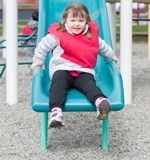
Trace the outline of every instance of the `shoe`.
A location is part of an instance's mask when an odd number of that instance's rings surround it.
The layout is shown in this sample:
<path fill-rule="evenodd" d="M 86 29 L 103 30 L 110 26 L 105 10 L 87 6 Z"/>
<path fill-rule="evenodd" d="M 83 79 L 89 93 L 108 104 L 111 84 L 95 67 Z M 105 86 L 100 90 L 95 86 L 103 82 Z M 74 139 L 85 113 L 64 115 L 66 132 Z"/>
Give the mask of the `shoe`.
<path fill-rule="evenodd" d="M 105 120 L 108 116 L 108 114 L 110 111 L 110 103 L 108 99 L 106 98 L 101 98 L 100 101 L 99 106 L 97 108 L 97 119 L 101 120 Z"/>
<path fill-rule="evenodd" d="M 49 128 L 57 128 L 61 127 L 65 125 L 63 121 L 64 121 L 64 117 L 61 111 L 55 110 L 57 111 L 53 111 L 51 114 L 51 117 L 49 125 Z"/>

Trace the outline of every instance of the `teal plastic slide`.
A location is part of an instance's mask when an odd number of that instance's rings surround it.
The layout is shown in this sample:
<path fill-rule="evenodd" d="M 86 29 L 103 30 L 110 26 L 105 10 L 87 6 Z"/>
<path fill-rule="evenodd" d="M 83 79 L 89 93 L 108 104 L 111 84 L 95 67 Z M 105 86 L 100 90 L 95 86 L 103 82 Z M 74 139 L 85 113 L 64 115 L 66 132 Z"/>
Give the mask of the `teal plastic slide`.
<path fill-rule="evenodd" d="M 103 58 L 99 56 L 97 62 L 95 69 L 96 73 L 96 80 L 97 84 L 103 92 L 109 99 L 111 103 L 111 110 L 114 111 L 121 110 L 124 106 L 124 93 L 123 88 L 122 77 L 114 61 L 110 61 L 107 65 L 104 61 Z M 44 150 L 47 148 L 47 137 L 48 137 L 47 133 L 48 119 L 48 112 L 50 112 L 49 103 L 49 89 L 51 82 L 49 76 L 49 61 L 52 55 L 50 52 L 47 57 L 45 67 L 47 68 L 43 71 L 41 67 L 36 67 L 33 74 L 32 87 L 32 109 L 38 112 L 42 112 L 43 116 L 42 117 L 42 130 L 41 145 L 41 149 Z M 63 12 L 67 5 L 73 2 L 77 2 L 74 0 L 39 0 L 39 15 L 38 38 L 38 43 L 47 33 L 48 28 L 52 23 L 61 21 Z M 112 47 L 109 24 L 106 5 L 106 0 L 77 0 L 86 5 L 89 10 L 92 19 L 98 23 L 100 30 L 100 37 L 103 39 Z M 64 111 L 74 112 L 83 111 L 96 111 L 96 109 L 86 98 L 83 94 L 76 90 L 74 88 L 68 92 L 65 108 L 64 107 Z M 108 150 L 108 118 L 103 121 L 102 146 L 103 149 Z"/>

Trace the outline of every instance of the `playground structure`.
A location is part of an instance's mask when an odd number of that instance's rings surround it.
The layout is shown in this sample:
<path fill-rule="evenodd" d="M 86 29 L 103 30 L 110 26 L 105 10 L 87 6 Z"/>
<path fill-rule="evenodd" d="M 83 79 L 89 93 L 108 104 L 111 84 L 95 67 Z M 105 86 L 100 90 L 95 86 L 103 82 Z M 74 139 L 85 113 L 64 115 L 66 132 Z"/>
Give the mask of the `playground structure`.
<path fill-rule="evenodd" d="M 41 146 L 41 150 L 46 150 L 48 145 L 47 146 L 48 134 L 48 112 L 50 112 L 49 103 L 49 87 L 51 83 L 49 76 L 49 60 L 53 54 L 48 54 L 46 61 L 45 67 L 46 69 L 44 70 L 39 66 L 35 68 L 33 76 L 32 85 L 32 106 L 33 110 L 38 112 L 42 112 L 42 125 Z M 107 64 L 104 62 L 103 58 L 99 56 L 95 69 L 96 73 L 96 83 L 102 90 L 109 99 L 111 103 L 111 110 L 114 111 L 121 110 L 124 106 L 124 94 L 121 74 L 117 68 L 114 61 L 112 61 Z M 63 11 L 70 2 L 69 0 L 64 2 L 60 0 L 56 2 L 55 0 L 48 1 L 40 0 L 39 16 L 38 37 L 38 43 L 42 38 L 45 34 L 46 36 L 49 25 L 53 23 L 61 20 L 62 15 Z M 112 47 L 109 24 L 108 19 L 106 5 L 105 0 L 89 2 L 85 0 L 79 0 L 83 3 L 88 7 L 92 19 L 94 19 L 98 24 L 100 28 L 100 37 L 103 39 Z M 74 89 L 68 91 L 66 103 L 63 112 L 79 112 L 96 111 L 95 106 L 88 101 L 84 94 Z M 108 118 L 103 121 L 102 140 L 102 147 L 104 150 L 108 150 L 108 128 L 109 130 Z M 56 6 L 58 2 L 61 7 Z M 57 7 L 57 15 L 55 11 Z"/>
<path fill-rule="evenodd" d="M 126 103 L 130 103 L 132 98 L 131 93 L 131 87 L 132 89 L 131 82 L 131 74 L 132 76 L 131 67 L 131 54 L 132 34 L 131 21 L 132 23 L 131 12 L 131 1 L 122 0 L 122 8 L 121 13 L 122 11 L 121 24 L 122 27 L 121 32 L 121 72 L 123 76 L 124 86 L 125 90 L 125 99 Z M 15 46 L 17 46 L 17 36 L 16 38 L 17 32 L 12 33 L 9 31 L 9 27 L 6 27 L 6 31 L 8 31 L 6 35 L 6 39 L 8 40 L 6 51 L 7 49 L 7 53 L 12 52 L 16 53 L 14 54 L 12 58 L 9 54 L 6 59 L 7 69 L 7 83 L 6 81 L 7 89 L 7 103 L 12 104 L 13 104 L 18 102 L 17 97 L 17 70 L 17 50 Z M 13 23 L 16 19 L 17 22 L 16 15 L 16 9 L 17 3 L 13 1 L 13 3 L 10 1 L 6 0 L 6 15 L 7 23 L 5 24 L 9 25 L 11 23 L 8 23 L 9 19 L 15 26 L 12 28 L 17 27 L 15 23 Z M 107 127 L 108 123 L 108 120 L 105 120 L 104 125 L 102 126 L 106 126 L 103 128 L 107 130 L 107 131 L 103 133 L 108 133 Z M 44 138 L 43 147 L 44 145 L 43 150 L 47 147 L 47 139 Z M 11 21 L 8 15 L 13 13 L 14 10 L 14 17 L 13 21 Z M 42 8 L 46 7 L 45 3 L 43 5 L 42 0 L 40 0 L 39 3 Z M 106 145 L 106 151 L 108 146 L 107 145 L 108 138 L 107 135 L 104 139 L 106 140 L 104 144 Z M 47 124 L 47 112 L 44 117 L 44 123 Z M 57 4 L 55 4 L 53 10 L 52 14 L 53 14 L 57 6 Z M 46 15 L 44 11 L 42 9 L 41 15 L 45 16 Z M 13 39 L 13 47 L 11 44 L 12 42 L 9 37 L 14 37 Z M 12 70 L 13 69 L 14 71 L 14 75 L 12 74 L 8 75 Z M 15 59 L 14 60 L 13 64 L 9 61 L 13 59 Z M 43 25 L 45 26 L 48 25 L 46 21 Z M 34 74 L 38 73 L 38 67 Z M 10 88 L 13 92 L 13 95 L 10 90 Z M 126 8 L 128 8 L 128 10 L 126 13 Z M 43 2 L 48 2 L 46 0 Z M 128 67 L 125 69 L 126 65 Z M 13 85 L 9 84 L 13 83 Z M 15 95 L 14 91 L 16 91 Z M 128 96 L 127 98 L 126 96 L 127 94 Z M 44 133 L 42 134 L 46 134 L 48 133 Z M 125 63 L 122 62 L 125 61 Z M 14 95 L 14 97 L 11 96 Z M 106 122 L 107 125 L 105 125 Z M 11 87 L 13 86 L 14 88 Z"/>
<path fill-rule="evenodd" d="M 22 35 L 18 35 L 18 43 L 24 41 L 30 40 L 33 39 L 31 40 L 37 39 L 37 29 L 35 29 L 33 33 L 30 35 L 24 35 L 26 34 Z M 36 47 L 36 45 L 30 44 L 31 45 L 27 44 L 23 43 L 25 44 L 18 44 L 18 48 L 34 47 Z M 1 67 L 2 65 L 2 68 L 0 72 L 0 78 L 1 78 L 6 68 L 6 63 L 1 63 L 3 64 L 0 64 Z M 22 65 L 31 64 L 31 62 L 19 62 L 18 65 Z M 2 44 L 7 40 L 5 39 L 1 40 L 0 39 L 0 44 Z M 6 46 L 2 45 L 0 47 L 0 49 L 2 49 L 6 48 Z"/>
<path fill-rule="evenodd" d="M 132 0 L 132 2 L 135 2 L 149 4 L 150 3 L 149 0 Z M 106 2 L 112 3 L 121 2 L 123 1 L 121 0 L 106 0 Z"/>
<path fill-rule="evenodd" d="M 108 9 L 110 26 L 112 35 L 113 46 L 115 51 L 115 28 L 114 23 L 115 19 L 114 4 L 111 3 L 121 2 L 121 15 L 120 20 L 121 18 L 120 42 L 120 46 L 121 50 L 120 55 L 120 59 L 121 63 L 120 64 L 120 68 L 123 78 L 125 97 L 125 104 L 127 104 L 131 103 L 132 97 L 132 71 L 131 67 L 132 61 L 132 45 L 131 47 L 132 41 L 132 2 L 139 2 L 148 4 L 150 0 L 127 0 L 129 1 L 124 0 L 118 1 L 120 0 L 108 0 L 104 2 L 110 2 Z M 15 0 L 12 2 L 8 0 L 3 0 L 3 8 L 4 12 L 3 17 L 4 27 L 5 25 L 3 32 L 5 32 L 5 36 L 7 40 L 7 45 L 6 52 L 11 53 L 12 51 L 14 55 L 8 54 L 6 59 L 7 69 L 7 74 L 8 72 L 6 83 L 6 95 L 6 102 L 11 105 L 17 103 L 18 103 L 18 89 L 17 64 L 17 50 L 18 46 L 17 41 L 18 41 L 17 36 L 17 6 L 18 2 L 19 1 Z M 9 26 L 13 26 L 14 31 L 12 32 L 10 31 Z M 150 52 L 150 46 L 148 50 Z M 148 56 L 150 60 L 150 54 Z M 147 42 L 150 43 L 150 40 Z M 127 10 L 126 8 L 128 8 L 128 12 Z M 8 15 L 12 15 L 11 17 Z M 11 61 L 13 58 L 13 62 Z M 149 9 L 150 11 L 150 6 Z M 149 25 L 150 27 L 150 22 Z M 150 33 L 150 28 L 149 31 Z M 14 72 L 11 71 L 13 70 Z"/>

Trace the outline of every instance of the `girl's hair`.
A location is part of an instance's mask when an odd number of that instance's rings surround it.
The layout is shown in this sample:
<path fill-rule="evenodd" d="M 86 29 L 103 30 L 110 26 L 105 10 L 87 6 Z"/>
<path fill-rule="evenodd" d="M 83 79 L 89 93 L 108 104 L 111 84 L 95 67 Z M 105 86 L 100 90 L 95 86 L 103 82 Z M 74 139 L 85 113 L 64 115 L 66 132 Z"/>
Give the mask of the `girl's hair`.
<path fill-rule="evenodd" d="M 31 16 L 33 20 L 38 21 L 39 12 L 38 11 L 34 11 Z"/>
<path fill-rule="evenodd" d="M 79 16 L 86 19 L 86 23 L 89 25 L 90 25 L 90 19 L 91 21 L 90 17 L 89 12 L 86 6 L 80 3 L 73 3 L 69 5 L 68 5 L 65 10 L 62 17 L 62 22 L 59 23 L 59 25 L 56 30 L 59 31 L 59 30 L 61 31 L 65 30 L 65 24 L 69 13 L 71 12 L 74 18 L 75 17 Z M 87 33 L 87 37 L 88 39 L 92 39 L 92 32 L 90 28 L 91 27 L 89 27 Z"/>

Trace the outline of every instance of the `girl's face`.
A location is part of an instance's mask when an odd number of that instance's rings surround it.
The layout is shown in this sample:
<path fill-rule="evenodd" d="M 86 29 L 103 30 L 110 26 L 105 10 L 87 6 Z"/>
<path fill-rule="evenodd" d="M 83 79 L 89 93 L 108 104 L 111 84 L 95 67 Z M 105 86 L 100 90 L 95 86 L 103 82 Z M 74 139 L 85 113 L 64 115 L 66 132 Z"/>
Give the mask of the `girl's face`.
<path fill-rule="evenodd" d="M 67 17 L 66 22 L 66 24 L 71 32 L 74 34 L 78 34 L 77 35 L 82 33 L 84 31 L 86 24 L 86 18 L 80 17 L 81 16 L 73 17 L 71 12 L 70 12 Z"/>

